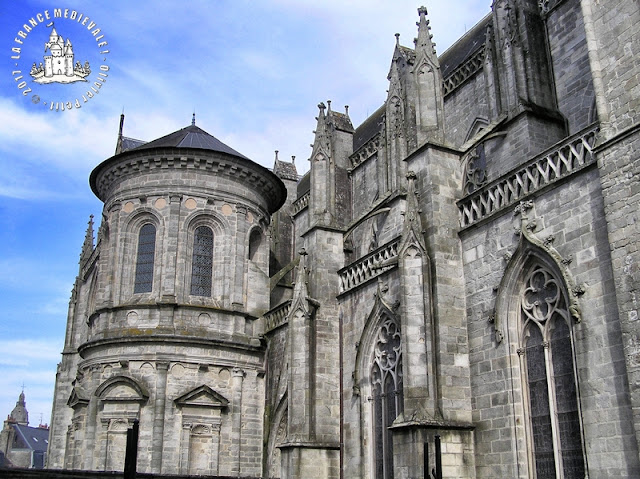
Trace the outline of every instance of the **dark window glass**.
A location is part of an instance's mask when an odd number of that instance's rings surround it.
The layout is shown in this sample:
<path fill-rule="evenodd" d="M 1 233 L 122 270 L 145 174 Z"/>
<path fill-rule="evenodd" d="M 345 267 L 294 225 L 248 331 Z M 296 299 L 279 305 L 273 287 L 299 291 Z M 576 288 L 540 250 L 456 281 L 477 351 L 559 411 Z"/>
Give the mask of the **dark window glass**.
<path fill-rule="evenodd" d="M 576 389 L 571 348 L 569 327 L 563 318 L 557 316 L 551 335 L 551 349 L 558 420 L 560 442 L 564 475 L 564 479 L 584 478 L 584 463 L 583 459 Z"/>
<path fill-rule="evenodd" d="M 139 234 L 134 289 L 134 293 L 152 292 L 155 249 L 156 229 L 154 225 L 148 223 L 141 227 Z"/>
<path fill-rule="evenodd" d="M 526 353 L 530 406 L 530 410 L 536 468 L 537 476 L 541 478 L 555 478 L 555 466 L 550 412 L 549 405 L 549 396 L 542 335 L 537 325 L 532 324 L 529 329 L 530 334 L 526 346 Z"/>
<path fill-rule="evenodd" d="M 201 226 L 195 229 L 192 264 L 191 287 L 190 295 L 211 297 L 213 255 L 213 232 L 209 227 Z"/>

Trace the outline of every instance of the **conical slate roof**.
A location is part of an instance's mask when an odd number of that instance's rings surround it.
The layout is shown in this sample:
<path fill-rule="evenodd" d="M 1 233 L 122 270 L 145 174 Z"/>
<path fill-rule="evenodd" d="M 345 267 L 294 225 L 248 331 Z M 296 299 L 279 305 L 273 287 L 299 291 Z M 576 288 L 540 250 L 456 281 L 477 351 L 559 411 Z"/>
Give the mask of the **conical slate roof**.
<path fill-rule="evenodd" d="M 160 138 L 133 149 L 137 151 L 146 149 L 172 147 L 185 148 L 195 148 L 215 151 L 229 154 L 246 159 L 248 158 L 230 147 L 200 128 L 194 125 L 190 125 L 177 131 Z"/>

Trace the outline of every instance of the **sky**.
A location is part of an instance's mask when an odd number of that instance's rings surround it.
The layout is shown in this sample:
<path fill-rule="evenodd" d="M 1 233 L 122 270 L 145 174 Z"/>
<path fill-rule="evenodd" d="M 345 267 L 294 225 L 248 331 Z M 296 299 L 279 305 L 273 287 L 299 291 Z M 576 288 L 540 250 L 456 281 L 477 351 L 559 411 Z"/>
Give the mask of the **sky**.
<path fill-rule="evenodd" d="M 355 127 L 383 104 L 388 86 L 387 76 L 396 39 L 393 34 L 400 33 L 400 44 L 413 47 L 419 5 L 426 5 L 438 54 L 443 52 L 490 11 L 491 0 L 245 0 L 137 1 L 111 0 L 107 2 L 76 1 L 0 0 L 0 418 L 10 413 L 24 388 L 31 426 L 49 423 L 56 371 L 63 346 L 70 293 L 78 271 L 78 260 L 90 214 L 100 219 L 102 205 L 89 189 L 88 178 L 93 168 L 114 154 L 120 115 L 125 112 L 124 136 L 150 141 L 189 125 L 195 111 L 198 126 L 264 167 L 272 168 L 276 149 L 280 159 L 289 161 L 293 155 L 299 173 L 307 172 L 318 102 L 332 101 L 332 110 L 343 111 L 346 104 Z M 90 73 L 85 71 L 85 80 L 68 83 L 41 83 L 30 74 L 33 63 L 40 64 L 52 29 L 72 44 L 75 61 L 89 62 Z"/>

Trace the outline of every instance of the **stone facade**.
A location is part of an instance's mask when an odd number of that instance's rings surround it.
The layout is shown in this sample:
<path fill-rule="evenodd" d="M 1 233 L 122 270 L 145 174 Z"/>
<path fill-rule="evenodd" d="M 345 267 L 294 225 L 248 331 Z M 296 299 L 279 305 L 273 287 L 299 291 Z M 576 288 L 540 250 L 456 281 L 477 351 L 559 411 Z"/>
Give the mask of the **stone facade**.
<path fill-rule="evenodd" d="M 180 132 L 124 152 L 124 148 L 94 170 L 90 184 L 105 206 L 96 246 L 90 224 L 70 308 L 67 340 L 57 379 L 49 467 L 79 469 L 119 469 L 123 463 L 123 433 L 134 418 L 141 422 L 139 469 L 149 473 L 249 475 L 271 478 L 426 478 L 425 467 L 435 466 L 435 436 L 441 439 L 443 478 L 637 477 L 640 473 L 640 331 L 638 319 L 638 229 L 640 121 L 639 5 L 625 0 L 495 0 L 490 13 L 440 57 L 435 54 L 425 8 L 418 9 L 418 37 L 410 49 L 398 40 L 392 56 L 387 102 L 356 129 L 347 114 L 320 103 L 308 174 L 298 179 L 294 164 L 276 159 L 273 173 L 262 169 L 200 130 L 185 135 L 206 135 L 185 143 Z M 212 268 L 205 273 L 204 295 L 193 291 L 194 274 L 201 225 L 211 229 Z M 138 269 L 144 249 L 152 284 L 142 281 Z M 143 242 L 142 227 L 152 224 L 155 243 Z"/>

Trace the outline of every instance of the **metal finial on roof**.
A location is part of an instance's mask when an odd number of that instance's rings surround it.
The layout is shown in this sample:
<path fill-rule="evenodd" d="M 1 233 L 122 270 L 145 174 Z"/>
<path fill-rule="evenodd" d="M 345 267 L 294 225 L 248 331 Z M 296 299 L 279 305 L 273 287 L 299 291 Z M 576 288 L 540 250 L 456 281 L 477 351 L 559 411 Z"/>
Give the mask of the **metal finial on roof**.
<path fill-rule="evenodd" d="M 192 117 L 192 126 L 195 126 L 196 118 L 195 120 L 196 116 L 195 112 L 194 110 Z"/>

